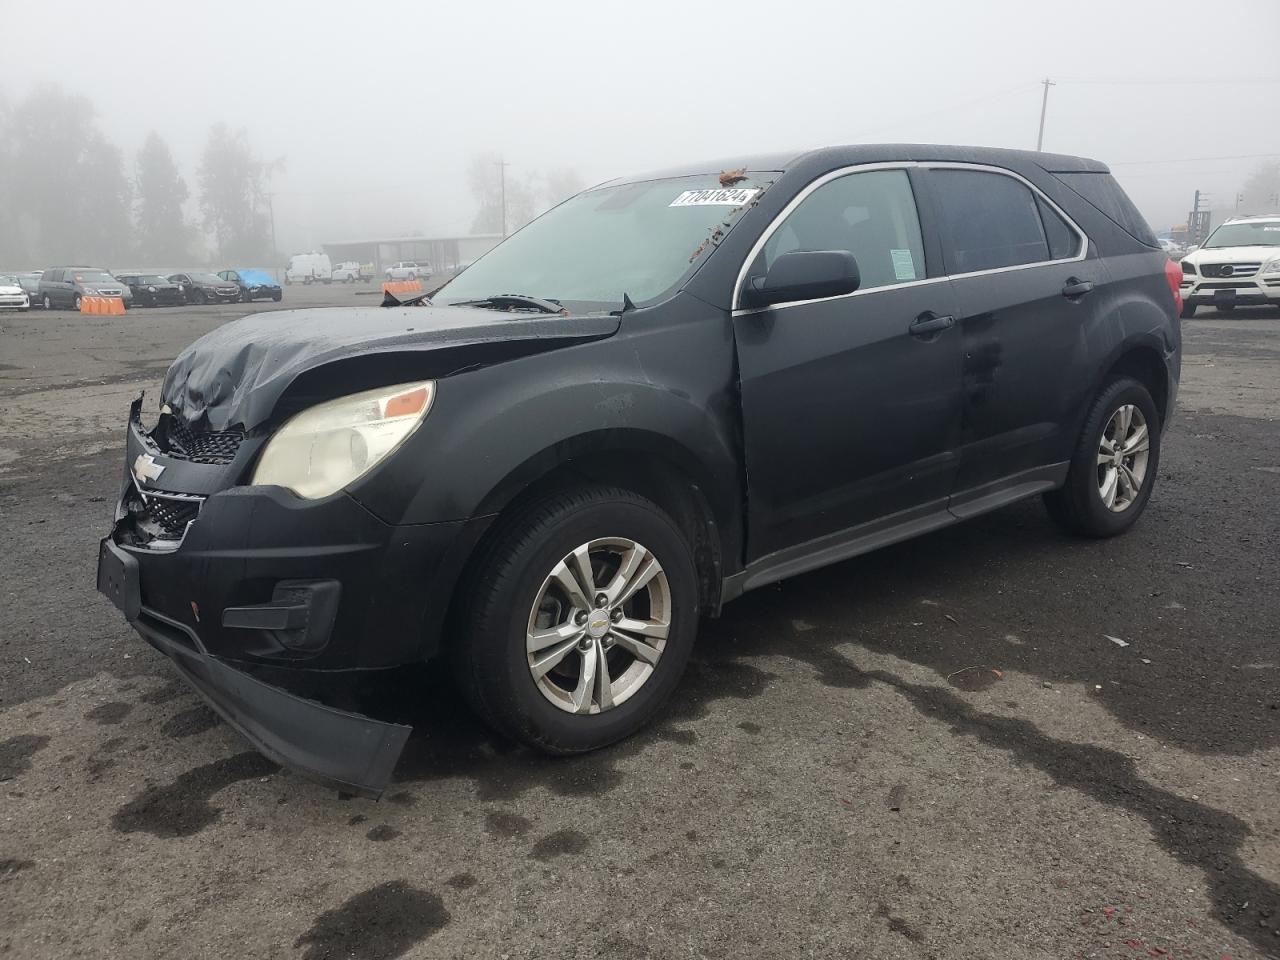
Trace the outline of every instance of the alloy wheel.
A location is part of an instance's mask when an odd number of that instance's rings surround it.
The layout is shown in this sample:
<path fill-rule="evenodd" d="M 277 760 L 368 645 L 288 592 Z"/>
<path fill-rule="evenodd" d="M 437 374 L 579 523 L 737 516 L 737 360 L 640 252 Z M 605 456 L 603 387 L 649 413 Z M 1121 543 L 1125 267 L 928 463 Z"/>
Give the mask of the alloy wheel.
<path fill-rule="evenodd" d="M 528 666 L 535 685 L 547 700 L 564 711 L 577 714 L 598 714 L 616 707 L 631 697 L 650 679 L 665 648 L 672 621 L 672 600 L 668 578 L 656 556 L 642 545 L 628 538 L 599 538 L 578 546 L 555 565 L 538 591 L 528 620 L 526 644 Z"/>
<path fill-rule="evenodd" d="M 1099 492 L 1104 506 L 1116 513 L 1125 511 L 1139 498 L 1146 476 L 1150 447 L 1150 437 L 1147 423 L 1140 409 L 1132 404 L 1124 404 L 1114 412 L 1104 428 L 1100 441 L 1097 457 L 1097 479 Z"/>

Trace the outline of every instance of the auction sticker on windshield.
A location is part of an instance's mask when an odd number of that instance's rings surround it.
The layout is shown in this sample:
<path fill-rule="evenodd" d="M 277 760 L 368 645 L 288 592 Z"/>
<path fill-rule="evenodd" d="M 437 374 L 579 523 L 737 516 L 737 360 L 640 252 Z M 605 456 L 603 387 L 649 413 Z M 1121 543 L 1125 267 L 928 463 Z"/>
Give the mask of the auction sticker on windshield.
<path fill-rule="evenodd" d="M 686 191 L 677 196 L 668 206 L 672 207 L 700 205 L 716 205 L 739 206 L 746 204 L 759 192 L 759 188 L 731 188 L 727 189 L 710 189 Z"/>

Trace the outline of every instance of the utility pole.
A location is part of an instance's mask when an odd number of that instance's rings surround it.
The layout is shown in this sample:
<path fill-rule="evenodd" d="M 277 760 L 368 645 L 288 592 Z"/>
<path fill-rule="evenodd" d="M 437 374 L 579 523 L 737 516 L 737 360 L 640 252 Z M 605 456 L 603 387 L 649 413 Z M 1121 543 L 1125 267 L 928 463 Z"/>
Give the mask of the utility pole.
<path fill-rule="evenodd" d="M 505 189 L 505 170 L 508 165 L 501 157 L 497 163 L 500 170 L 500 185 L 502 224 L 502 235 L 505 240 L 507 234 L 507 211 Z"/>
<path fill-rule="evenodd" d="M 1047 77 L 1042 82 L 1043 88 L 1042 106 L 1040 115 L 1039 126 L 1036 148 L 1037 152 L 1041 151 L 1043 142 L 1043 137 L 1047 107 L 1047 100 L 1050 86 L 1057 85 Z"/>

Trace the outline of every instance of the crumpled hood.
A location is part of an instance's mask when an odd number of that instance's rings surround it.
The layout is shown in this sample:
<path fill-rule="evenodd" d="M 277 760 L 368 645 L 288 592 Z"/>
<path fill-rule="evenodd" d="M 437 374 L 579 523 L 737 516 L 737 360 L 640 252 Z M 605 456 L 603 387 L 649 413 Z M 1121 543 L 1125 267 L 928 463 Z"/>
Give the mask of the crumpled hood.
<path fill-rule="evenodd" d="M 612 335 L 619 328 L 619 317 L 604 315 L 573 316 L 514 313 L 468 307 L 433 306 L 429 307 L 328 308 L 270 312 L 248 316 L 213 330 L 180 353 L 168 370 L 161 389 L 161 401 L 186 422 L 219 432 L 237 426 L 249 431 L 265 422 L 291 387 L 301 390 L 313 402 L 392 383 L 445 376 L 466 367 L 481 366 Z"/>

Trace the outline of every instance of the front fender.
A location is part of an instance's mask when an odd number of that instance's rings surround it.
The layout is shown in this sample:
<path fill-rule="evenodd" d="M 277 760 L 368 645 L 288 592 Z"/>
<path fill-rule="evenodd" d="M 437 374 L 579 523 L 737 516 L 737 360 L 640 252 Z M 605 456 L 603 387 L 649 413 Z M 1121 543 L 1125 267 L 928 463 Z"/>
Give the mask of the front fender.
<path fill-rule="evenodd" d="M 658 319 L 644 311 L 629 314 L 627 328 L 617 336 L 462 373 L 440 380 L 430 416 L 392 461 L 350 492 L 371 510 L 391 523 L 427 523 L 495 515 L 526 487 L 564 463 L 584 457 L 652 456 L 675 466 L 700 487 L 722 531 L 736 530 L 741 523 L 742 480 L 738 445 L 738 414 L 732 335 L 727 316 L 690 299 L 687 319 L 668 305 Z"/>

